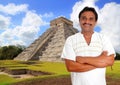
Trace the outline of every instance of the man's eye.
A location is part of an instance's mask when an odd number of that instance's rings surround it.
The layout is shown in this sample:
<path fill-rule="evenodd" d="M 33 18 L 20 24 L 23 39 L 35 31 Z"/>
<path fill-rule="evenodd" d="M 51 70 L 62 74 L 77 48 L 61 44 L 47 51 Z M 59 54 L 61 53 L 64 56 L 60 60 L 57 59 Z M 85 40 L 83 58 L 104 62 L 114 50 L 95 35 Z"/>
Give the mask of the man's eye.
<path fill-rule="evenodd" d="M 82 20 L 86 20 L 86 17 L 82 17 Z"/>
<path fill-rule="evenodd" d="M 90 18 L 90 21 L 93 21 L 94 19 L 95 18 Z"/>

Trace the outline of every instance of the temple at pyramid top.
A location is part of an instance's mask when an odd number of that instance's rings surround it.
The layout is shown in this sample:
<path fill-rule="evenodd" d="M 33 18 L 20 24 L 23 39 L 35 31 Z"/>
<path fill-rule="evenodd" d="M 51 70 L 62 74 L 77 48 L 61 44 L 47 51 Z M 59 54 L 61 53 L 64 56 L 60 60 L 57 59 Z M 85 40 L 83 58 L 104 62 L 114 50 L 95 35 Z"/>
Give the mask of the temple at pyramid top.
<path fill-rule="evenodd" d="M 59 25 L 63 26 L 63 24 L 66 24 L 73 27 L 73 22 L 63 17 L 61 17 L 56 19 L 55 19 L 50 22 L 50 26 L 52 27 L 61 26 Z"/>
<path fill-rule="evenodd" d="M 55 19 L 51 21 L 50 22 L 50 28 L 48 28 L 46 32 L 45 32 L 28 47 L 21 53 L 15 58 L 13 59 L 15 60 L 19 60 L 24 61 L 33 60 L 48 61 L 61 61 L 61 57 L 60 59 L 61 54 L 65 41 L 69 36 L 74 34 L 78 32 L 78 30 L 74 28 L 73 27 L 73 22 L 63 17 L 60 17 Z"/>

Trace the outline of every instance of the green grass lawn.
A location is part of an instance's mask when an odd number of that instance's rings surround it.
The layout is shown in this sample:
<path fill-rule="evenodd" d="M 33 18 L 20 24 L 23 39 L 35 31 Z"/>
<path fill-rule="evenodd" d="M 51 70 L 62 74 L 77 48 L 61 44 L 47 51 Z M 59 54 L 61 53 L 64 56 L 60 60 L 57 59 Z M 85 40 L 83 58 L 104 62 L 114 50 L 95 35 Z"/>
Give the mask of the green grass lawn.
<path fill-rule="evenodd" d="M 0 61 L 0 67 L 7 67 L 7 69 L 26 69 L 40 71 L 52 73 L 52 75 L 48 75 L 38 76 L 33 78 L 27 79 L 18 79 L 12 78 L 6 75 L 0 74 L 0 85 L 5 85 L 16 82 L 21 81 L 29 80 L 40 79 L 45 78 L 58 76 L 62 76 L 69 75 L 69 74 L 66 69 L 64 63 L 56 62 L 47 62 L 33 61 L 28 62 L 30 63 L 34 63 L 32 64 L 27 64 L 27 62 L 14 61 L 10 60 L 3 60 L 5 61 Z"/>
<path fill-rule="evenodd" d="M 114 65 L 112 66 L 113 69 L 110 68 L 112 67 L 108 67 L 107 68 L 107 76 L 111 76 L 109 77 L 116 79 L 120 79 L 120 61 L 115 61 Z"/>
<path fill-rule="evenodd" d="M 32 81 L 36 79 L 41 79 L 51 77 L 61 76 L 65 76 L 69 75 L 69 72 L 67 72 L 66 68 L 64 63 L 56 62 L 48 62 L 32 61 L 28 62 L 33 64 L 27 64 L 27 62 L 23 62 L 10 60 L 3 60 L 5 61 L 0 61 L 0 67 L 7 67 L 9 69 L 22 69 L 20 68 L 24 69 L 23 68 L 27 69 L 40 71 L 52 73 L 52 75 L 46 75 L 38 76 L 33 78 L 25 79 L 17 79 L 10 77 L 6 75 L 0 74 L 0 85 L 6 85 L 16 82 L 23 81 L 27 81 L 25 80 L 30 81 Z M 115 61 L 115 64 L 113 65 L 113 69 L 112 71 L 110 67 L 107 67 L 107 76 L 108 76 L 114 79 L 120 79 L 120 61 Z"/>

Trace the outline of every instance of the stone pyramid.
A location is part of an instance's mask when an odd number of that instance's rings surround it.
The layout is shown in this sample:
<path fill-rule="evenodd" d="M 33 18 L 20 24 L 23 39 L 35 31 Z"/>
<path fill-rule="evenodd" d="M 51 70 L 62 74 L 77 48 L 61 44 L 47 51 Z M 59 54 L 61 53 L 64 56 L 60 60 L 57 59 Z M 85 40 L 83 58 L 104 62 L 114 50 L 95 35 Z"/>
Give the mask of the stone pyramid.
<path fill-rule="evenodd" d="M 61 61 L 61 57 L 60 59 L 61 54 L 65 41 L 67 37 L 74 34 L 78 32 L 78 30 L 74 28 L 73 27 L 73 22 L 63 17 L 58 17 L 60 18 L 55 19 L 50 22 L 50 28 L 45 32 L 37 39 L 28 47 L 21 53 L 15 58 L 13 59 L 15 60 L 19 60 L 24 61 L 33 60 L 48 61 Z"/>

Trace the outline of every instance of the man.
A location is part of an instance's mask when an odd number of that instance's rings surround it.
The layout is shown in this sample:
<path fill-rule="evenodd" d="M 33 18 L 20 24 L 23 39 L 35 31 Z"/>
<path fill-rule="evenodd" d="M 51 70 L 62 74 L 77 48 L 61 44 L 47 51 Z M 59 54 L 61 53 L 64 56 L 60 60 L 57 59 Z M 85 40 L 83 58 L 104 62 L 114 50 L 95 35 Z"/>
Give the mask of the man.
<path fill-rule="evenodd" d="M 72 73 L 71 74 L 72 85 L 106 85 L 105 75 L 105 71 L 107 66 L 112 66 L 114 62 L 115 52 L 113 47 L 110 41 L 107 37 L 102 34 L 95 32 L 94 33 L 94 28 L 97 22 L 98 16 L 94 8 L 90 7 L 85 7 L 79 14 L 79 20 L 81 28 L 81 32 L 77 33 L 76 34 L 69 37 L 68 37 L 66 41 L 63 49 L 62 56 L 61 56 L 65 61 L 66 66 L 68 71 Z"/>

